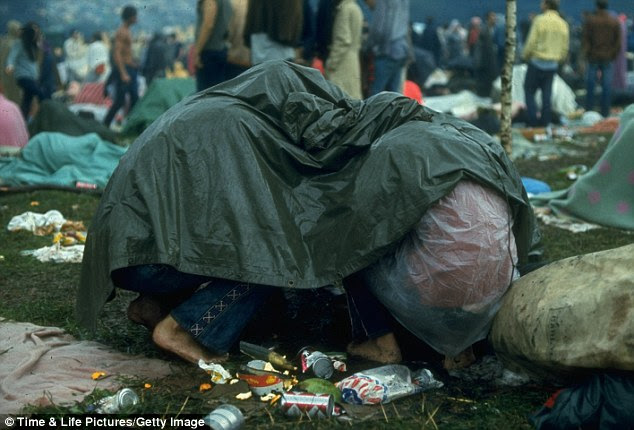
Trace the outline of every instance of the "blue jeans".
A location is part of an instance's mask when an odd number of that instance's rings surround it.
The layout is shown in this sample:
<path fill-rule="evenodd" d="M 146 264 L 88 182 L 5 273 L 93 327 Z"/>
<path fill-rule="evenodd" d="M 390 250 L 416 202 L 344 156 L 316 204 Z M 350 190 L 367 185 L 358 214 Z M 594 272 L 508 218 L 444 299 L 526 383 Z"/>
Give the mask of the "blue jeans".
<path fill-rule="evenodd" d="M 33 100 L 36 96 L 40 102 L 41 101 L 50 97 L 47 97 L 43 89 L 35 80 L 27 78 L 17 78 L 17 84 L 23 89 L 23 94 L 21 106 L 21 111 L 25 120 L 28 120 L 31 107 Z"/>
<path fill-rule="evenodd" d="M 207 50 L 201 51 L 200 58 L 202 65 L 203 66 L 196 71 L 196 87 L 197 91 L 201 91 L 227 80 L 227 49 L 218 51 Z"/>
<path fill-rule="evenodd" d="M 611 94 L 613 75 L 613 62 L 590 62 L 587 67 L 586 90 L 587 90 L 586 99 L 586 110 L 593 110 L 595 101 L 595 85 L 597 77 L 597 72 L 601 71 L 600 83 L 602 91 L 600 101 L 600 113 L 605 117 L 609 116 L 611 103 Z"/>
<path fill-rule="evenodd" d="M 383 91 L 401 92 L 403 83 L 403 70 L 405 66 L 406 59 L 399 60 L 395 60 L 389 57 L 383 56 L 374 58 L 374 79 L 371 84 L 369 96 L 375 95 Z"/>
<path fill-rule="evenodd" d="M 184 291 L 192 291 L 191 295 L 173 308 L 170 314 L 179 324 L 186 331 L 198 342 L 215 353 L 226 353 L 237 341 L 242 331 L 258 308 L 268 298 L 274 287 L 243 283 L 181 272 L 168 265 L 152 264 L 127 267 L 113 271 L 112 276 L 115 285 L 120 288 L 154 296 L 169 295 Z"/>
<path fill-rule="evenodd" d="M 539 125 L 547 126 L 551 123 L 552 113 L 551 106 L 552 86 L 555 70 L 542 70 L 529 62 L 524 83 L 524 87 L 527 115 L 527 125 L 533 127 Z M 537 89 L 541 90 L 542 101 L 541 118 L 539 122 L 537 119 L 537 110 L 535 98 Z"/>
<path fill-rule="evenodd" d="M 129 95 L 130 100 L 129 109 L 132 109 L 138 99 L 138 83 L 137 78 L 138 72 L 137 68 L 130 66 L 126 66 L 126 71 L 130 78 L 131 79 L 127 83 L 123 81 L 117 68 L 116 67 L 112 70 L 115 87 L 115 94 L 113 103 L 107 113 L 103 123 L 109 127 L 116 114 L 126 103 L 126 95 Z"/>

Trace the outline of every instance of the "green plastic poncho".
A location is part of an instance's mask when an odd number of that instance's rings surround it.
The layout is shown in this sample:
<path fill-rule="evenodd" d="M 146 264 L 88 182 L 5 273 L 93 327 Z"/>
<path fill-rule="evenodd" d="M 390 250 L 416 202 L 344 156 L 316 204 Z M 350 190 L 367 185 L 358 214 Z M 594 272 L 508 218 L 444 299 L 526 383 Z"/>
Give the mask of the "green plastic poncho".
<path fill-rule="evenodd" d="M 466 122 L 430 110 L 396 93 L 383 93 L 363 101 L 349 99 L 339 88 L 325 80 L 317 70 L 282 61 L 264 63 L 229 81 L 184 99 L 157 119 L 130 147 L 110 180 L 89 229 L 77 299 L 77 316 L 81 324 L 94 328 L 98 314 L 113 291 L 110 271 L 127 266 L 154 263 L 168 264 L 184 272 L 281 287 L 314 288 L 337 283 L 392 250 L 432 204 L 451 191 L 460 179 L 470 178 L 500 192 L 511 205 L 520 262 L 525 261 L 529 251 L 539 240 L 534 218 L 518 173 L 500 146 L 490 136 Z"/>

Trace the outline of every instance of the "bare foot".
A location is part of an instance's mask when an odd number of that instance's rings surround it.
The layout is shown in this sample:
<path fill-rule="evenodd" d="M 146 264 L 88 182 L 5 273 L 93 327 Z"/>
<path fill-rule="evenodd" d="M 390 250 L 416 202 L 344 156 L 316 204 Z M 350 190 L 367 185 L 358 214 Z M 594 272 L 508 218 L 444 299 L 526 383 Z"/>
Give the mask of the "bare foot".
<path fill-rule="evenodd" d="M 454 357 L 445 356 L 444 363 L 444 368 L 447 370 L 453 370 L 460 369 L 468 367 L 476 361 L 476 358 L 473 351 L 473 349 L 471 346 L 466 349 Z"/>
<path fill-rule="evenodd" d="M 157 346 L 167 351 L 175 354 L 187 361 L 196 364 L 201 359 L 207 362 L 220 362 L 224 361 L 228 358 L 228 354 L 214 354 L 206 349 L 201 345 L 188 333 L 169 315 L 168 315 L 156 325 L 152 333 L 152 339 Z"/>
<path fill-rule="evenodd" d="M 147 295 L 140 294 L 137 298 L 130 303 L 127 309 L 127 315 L 130 320 L 138 324 L 144 325 L 148 330 L 153 331 L 156 325 L 169 314 L 169 309 L 164 308 L 161 304 L 158 299 Z"/>
<path fill-rule="evenodd" d="M 378 338 L 370 339 L 361 343 L 350 343 L 347 348 L 347 352 L 353 355 L 369 360 L 387 364 L 400 362 L 402 358 L 400 349 L 393 333 L 389 333 Z"/>

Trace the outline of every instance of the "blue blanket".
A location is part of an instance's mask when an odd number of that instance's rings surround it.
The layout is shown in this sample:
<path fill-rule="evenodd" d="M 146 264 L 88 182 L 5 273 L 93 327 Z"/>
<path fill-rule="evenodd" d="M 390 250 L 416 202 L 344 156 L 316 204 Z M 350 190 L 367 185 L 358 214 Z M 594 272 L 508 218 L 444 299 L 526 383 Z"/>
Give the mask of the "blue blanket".
<path fill-rule="evenodd" d="M 32 185 L 50 185 L 75 186 L 78 181 L 93 184 L 100 188 L 104 188 L 127 148 L 118 146 L 101 139 L 96 133 L 75 137 L 55 132 L 42 132 L 33 137 L 24 148 L 20 156 L 0 159 L 0 184 L 9 186 Z"/>

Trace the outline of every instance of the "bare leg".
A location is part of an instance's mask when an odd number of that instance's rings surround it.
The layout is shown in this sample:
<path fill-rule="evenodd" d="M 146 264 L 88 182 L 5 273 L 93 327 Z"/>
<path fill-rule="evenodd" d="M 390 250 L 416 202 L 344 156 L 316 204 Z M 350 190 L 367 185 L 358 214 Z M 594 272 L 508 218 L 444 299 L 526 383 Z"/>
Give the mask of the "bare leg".
<path fill-rule="evenodd" d="M 472 346 L 471 346 L 466 349 L 454 357 L 445 356 L 444 363 L 444 368 L 447 370 L 451 370 L 460 369 L 468 367 L 476 361 Z"/>
<path fill-rule="evenodd" d="M 195 341 L 193 337 L 188 333 L 169 315 L 168 315 L 156 325 L 152 333 L 152 338 L 155 344 L 166 351 L 173 353 L 185 360 L 195 364 L 201 359 L 207 362 L 220 362 L 224 361 L 228 358 L 228 354 L 214 354 Z"/>
<path fill-rule="evenodd" d="M 349 354 L 369 360 L 386 364 L 391 363 L 397 363 L 401 361 L 401 352 L 399 346 L 393 333 L 389 333 L 378 338 L 370 339 L 361 343 L 350 343 L 347 348 Z"/>

